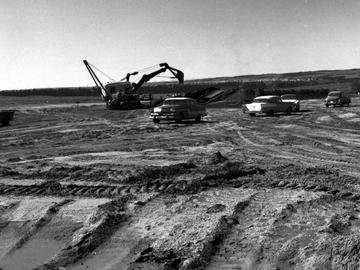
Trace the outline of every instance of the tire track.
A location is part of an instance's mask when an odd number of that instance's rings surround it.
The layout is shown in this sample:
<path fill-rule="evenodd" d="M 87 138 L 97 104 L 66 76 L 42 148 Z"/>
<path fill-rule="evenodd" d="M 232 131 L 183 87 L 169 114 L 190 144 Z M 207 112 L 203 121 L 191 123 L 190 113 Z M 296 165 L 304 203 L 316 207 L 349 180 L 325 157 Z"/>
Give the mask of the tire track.
<path fill-rule="evenodd" d="M 212 256 L 210 264 L 205 268 L 210 269 L 266 269 L 270 267 L 272 269 L 289 269 L 294 267 L 292 259 L 298 255 L 297 250 L 307 249 L 321 240 L 318 239 L 323 237 L 321 228 L 325 228 L 329 223 L 329 216 L 344 213 L 344 209 L 352 209 L 355 204 L 342 201 L 338 201 L 334 196 L 317 194 L 312 192 L 281 190 L 273 190 L 268 190 L 258 191 L 246 207 L 235 218 L 238 220 L 239 224 L 233 227 L 231 233 L 221 242 L 217 248 L 217 252 Z M 309 260 L 315 251 L 313 249 L 312 253 L 308 252 L 307 257 Z"/>
<path fill-rule="evenodd" d="M 317 164 L 321 166 L 325 165 L 336 166 L 349 173 L 349 168 L 356 177 L 360 169 L 360 165 L 352 158 L 355 161 L 347 160 L 343 160 L 343 158 L 337 158 L 337 153 L 330 154 L 323 151 L 319 151 L 322 153 L 318 153 L 304 149 L 305 148 L 300 149 L 292 147 L 290 151 L 283 148 L 286 147 L 276 146 L 270 146 L 263 144 L 259 144 L 248 138 L 249 137 L 256 138 L 256 135 L 252 134 L 246 137 L 240 127 L 237 131 L 237 133 L 240 139 L 250 146 L 258 149 L 257 151 L 263 152 L 264 154 L 272 156 L 279 157 L 286 159 L 290 158 L 294 160 L 300 161 L 306 165 L 312 165 Z M 256 149 L 252 149 L 253 152 Z"/>
<path fill-rule="evenodd" d="M 55 215 L 59 212 L 60 208 L 72 202 L 73 202 L 73 200 L 65 199 L 65 200 L 58 202 L 53 203 L 48 209 L 44 215 L 39 219 L 33 225 L 14 245 L 8 253 L 9 254 L 16 250 L 17 249 L 21 248 L 28 239 L 35 234 L 42 228 L 48 224 Z"/>

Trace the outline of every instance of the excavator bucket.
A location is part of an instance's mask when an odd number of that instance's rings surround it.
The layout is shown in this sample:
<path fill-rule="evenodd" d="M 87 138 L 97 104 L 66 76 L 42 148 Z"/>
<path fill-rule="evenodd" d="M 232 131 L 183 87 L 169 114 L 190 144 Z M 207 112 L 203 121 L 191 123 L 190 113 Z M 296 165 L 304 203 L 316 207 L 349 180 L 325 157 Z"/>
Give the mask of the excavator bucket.
<path fill-rule="evenodd" d="M 184 73 L 178 70 L 176 74 L 175 76 L 174 74 L 174 78 L 176 78 L 179 82 L 181 84 L 185 83 L 184 82 Z"/>

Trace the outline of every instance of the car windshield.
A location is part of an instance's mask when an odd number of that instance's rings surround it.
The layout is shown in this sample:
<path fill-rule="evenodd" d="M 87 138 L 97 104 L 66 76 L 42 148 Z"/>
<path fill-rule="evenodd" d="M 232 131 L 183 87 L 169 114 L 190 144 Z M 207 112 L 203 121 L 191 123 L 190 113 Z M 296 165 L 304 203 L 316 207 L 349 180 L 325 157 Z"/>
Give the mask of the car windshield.
<path fill-rule="evenodd" d="M 252 102 L 257 103 L 270 103 L 270 99 L 264 98 L 257 98 Z"/>
<path fill-rule="evenodd" d="M 186 104 L 186 100 L 165 100 L 163 104 L 166 105 L 184 105 Z"/>
<path fill-rule="evenodd" d="M 281 98 L 284 99 L 297 99 L 296 96 L 296 95 L 289 94 L 287 95 L 282 95 Z"/>
<path fill-rule="evenodd" d="M 149 95 L 144 95 L 139 97 L 141 98 L 139 99 L 144 100 L 151 100 L 151 96 Z"/>
<path fill-rule="evenodd" d="M 331 92 L 327 95 L 330 96 L 340 96 L 340 92 Z"/>

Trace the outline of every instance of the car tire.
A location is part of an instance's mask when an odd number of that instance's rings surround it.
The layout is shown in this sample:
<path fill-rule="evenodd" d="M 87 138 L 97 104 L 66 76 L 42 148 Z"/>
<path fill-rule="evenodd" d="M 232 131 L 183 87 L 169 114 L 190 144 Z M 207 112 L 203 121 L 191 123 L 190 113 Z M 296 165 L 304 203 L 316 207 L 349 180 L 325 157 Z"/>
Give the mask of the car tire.
<path fill-rule="evenodd" d="M 286 114 L 289 115 L 290 115 L 292 111 L 292 107 L 290 107 L 286 110 Z"/>
<path fill-rule="evenodd" d="M 249 113 L 250 116 L 253 117 L 257 114 L 255 113 Z"/>
<path fill-rule="evenodd" d="M 184 118 L 183 113 L 181 113 L 177 115 L 176 120 L 175 118 L 176 123 L 182 123 L 182 122 Z"/>
<path fill-rule="evenodd" d="M 271 116 L 275 115 L 274 114 L 274 111 L 272 110 L 268 112 L 267 111 L 266 115 Z"/>
<path fill-rule="evenodd" d="M 155 124 L 159 124 L 160 122 L 160 120 L 155 118 L 154 117 L 153 121 Z"/>
<path fill-rule="evenodd" d="M 328 104 L 325 105 L 328 109 L 329 105 Z"/>
<path fill-rule="evenodd" d="M 8 126 L 10 122 L 10 119 L 5 119 L 1 122 L 2 124 L 2 126 Z"/>
<path fill-rule="evenodd" d="M 202 117 L 202 115 L 198 115 L 195 119 L 196 122 L 200 122 Z"/>

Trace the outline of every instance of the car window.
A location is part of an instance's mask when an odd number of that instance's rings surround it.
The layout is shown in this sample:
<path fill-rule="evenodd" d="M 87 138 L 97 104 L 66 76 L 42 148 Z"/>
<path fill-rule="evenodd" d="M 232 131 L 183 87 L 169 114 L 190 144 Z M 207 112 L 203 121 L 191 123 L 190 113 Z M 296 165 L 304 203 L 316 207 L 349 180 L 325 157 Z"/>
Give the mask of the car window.
<path fill-rule="evenodd" d="M 183 105 L 187 104 L 186 101 L 187 100 L 165 100 L 163 104 L 166 105 Z"/>
<path fill-rule="evenodd" d="M 281 98 L 284 99 L 297 99 L 296 95 L 289 94 L 287 95 L 282 95 Z"/>
<path fill-rule="evenodd" d="M 256 98 L 256 100 L 255 98 L 253 102 L 258 103 L 267 103 L 272 102 L 268 99 L 264 98 Z"/>

